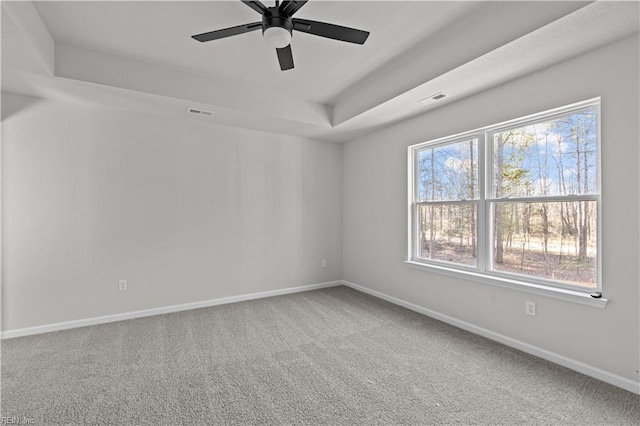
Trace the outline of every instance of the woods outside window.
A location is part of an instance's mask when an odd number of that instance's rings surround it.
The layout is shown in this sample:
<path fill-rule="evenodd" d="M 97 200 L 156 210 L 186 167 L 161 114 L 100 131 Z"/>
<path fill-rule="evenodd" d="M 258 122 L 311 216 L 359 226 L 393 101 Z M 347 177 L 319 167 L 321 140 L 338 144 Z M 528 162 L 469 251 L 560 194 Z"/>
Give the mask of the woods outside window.
<path fill-rule="evenodd" d="M 600 100 L 596 99 L 450 137 L 423 143 L 409 147 L 409 197 L 410 201 L 409 260 L 423 265 L 470 272 L 512 281 L 590 293 L 601 290 L 600 243 L 600 207 L 599 126 Z"/>

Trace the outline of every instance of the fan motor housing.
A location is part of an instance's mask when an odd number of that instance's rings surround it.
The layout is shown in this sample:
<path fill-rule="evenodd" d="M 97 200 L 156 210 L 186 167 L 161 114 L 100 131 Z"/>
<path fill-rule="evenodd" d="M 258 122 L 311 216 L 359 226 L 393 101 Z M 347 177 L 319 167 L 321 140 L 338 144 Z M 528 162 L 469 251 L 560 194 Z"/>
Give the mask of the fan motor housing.
<path fill-rule="evenodd" d="M 291 17 L 286 14 L 284 14 L 276 7 L 267 8 L 271 14 L 264 14 L 262 18 L 262 30 L 263 34 L 268 28 L 275 27 L 280 27 L 285 29 L 292 34 L 293 28 L 293 23 Z"/>

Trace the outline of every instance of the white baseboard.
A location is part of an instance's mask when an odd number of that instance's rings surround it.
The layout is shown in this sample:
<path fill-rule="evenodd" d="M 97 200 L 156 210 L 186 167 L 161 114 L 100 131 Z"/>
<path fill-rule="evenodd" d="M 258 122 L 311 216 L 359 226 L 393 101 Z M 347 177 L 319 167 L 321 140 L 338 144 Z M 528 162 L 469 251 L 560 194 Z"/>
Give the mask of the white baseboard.
<path fill-rule="evenodd" d="M 487 338 L 570 369 L 613 385 L 640 395 L 640 383 L 564 356 L 509 337 L 472 324 L 388 295 L 351 282 L 342 280 L 344 285 L 359 291 L 390 302 L 465 330 Z"/>
<path fill-rule="evenodd" d="M 321 283 L 301 286 L 255 293 L 241 295 L 202 301 L 169 306 L 137 311 L 63 322 L 25 328 L 3 331 L 0 335 L 0 339 L 5 339 L 44 333 L 99 324 L 157 315 L 200 308 L 232 303 L 249 300 L 270 297 L 342 285 L 343 281 L 333 281 Z"/>

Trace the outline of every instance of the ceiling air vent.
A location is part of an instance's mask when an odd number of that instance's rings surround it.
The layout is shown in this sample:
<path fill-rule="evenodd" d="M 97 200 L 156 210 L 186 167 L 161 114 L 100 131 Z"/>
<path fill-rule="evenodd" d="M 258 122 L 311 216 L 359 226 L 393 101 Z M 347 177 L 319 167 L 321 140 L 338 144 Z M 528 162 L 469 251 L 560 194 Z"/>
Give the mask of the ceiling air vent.
<path fill-rule="evenodd" d="M 423 99 L 418 102 L 422 104 L 427 104 L 432 101 L 435 100 L 439 100 L 447 96 L 444 93 L 440 92 Z"/>
<path fill-rule="evenodd" d="M 213 114 L 213 112 L 196 108 L 188 107 L 187 110 L 188 113 L 198 115 L 208 116 L 212 116 Z"/>

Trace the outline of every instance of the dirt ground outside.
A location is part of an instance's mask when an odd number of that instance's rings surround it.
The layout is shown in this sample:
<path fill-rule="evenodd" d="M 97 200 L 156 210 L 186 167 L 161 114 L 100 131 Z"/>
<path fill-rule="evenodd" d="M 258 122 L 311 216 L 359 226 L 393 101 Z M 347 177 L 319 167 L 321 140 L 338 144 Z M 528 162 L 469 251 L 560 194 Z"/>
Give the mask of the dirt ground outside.
<path fill-rule="evenodd" d="M 589 255 L 585 261 L 573 255 L 548 252 L 546 256 L 541 250 L 524 250 L 524 258 L 522 249 L 515 248 L 516 243 L 511 250 L 505 247 L 503 254 L 504 263 L 493 265 L 496 271 L 511 273 L 554 280 L 562 281 L 590 288 L 596 288 L 596 259 L 594 255 Z M 421 253 L 421 258 L 457 263 L 472 266 L 476 266 L 476 259 L 473 255 L 471 247 L 454 242 L 444 240 L 435 242 L 433 257 L 429 256 L 429 243 L 423 246 Z"/>

